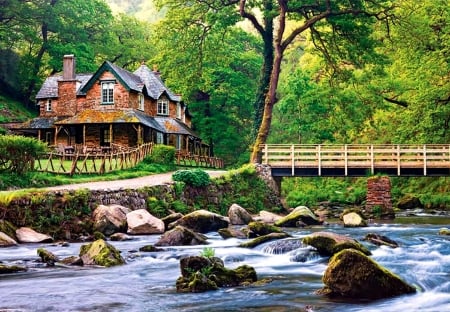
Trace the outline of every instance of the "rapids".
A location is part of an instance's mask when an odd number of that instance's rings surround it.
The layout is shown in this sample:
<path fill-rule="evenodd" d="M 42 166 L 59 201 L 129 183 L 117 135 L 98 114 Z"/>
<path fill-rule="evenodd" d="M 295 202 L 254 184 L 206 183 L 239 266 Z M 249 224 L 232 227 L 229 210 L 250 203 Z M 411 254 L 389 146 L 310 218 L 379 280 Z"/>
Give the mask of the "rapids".
<path fill-rule="evenodd" d="M 179 258 L 188 255 L 199 255 L 204 246 L 186 247 L 166 247 L 163 252 L 150 253 L 138 251 L 141 246 L 156 243 L 159 235 L 135 236 L 132 241 L 110 243 L 120 249 L 128 264 L 111 268 L 89 267 L 68 267 L 64 266 L 48 267 L 38 262 L 37 248 L 43 247 L 62 258 L 78 254 L 81 243 L 72 243 L 67 247 L 44 244 L 22 244 L 16 247 L 0 249 L 0 262 L 7 264 L 20 264 L 29 267 L 28 272 L 0 275 L 0 311 L 16 312 L 41 311 L 263 311 L 304 311 L 306 307 L 312 311 L 378 311 L 401 312 L 410 311 L 433 312 L 450 311 L 450 237 L 437 235 L 439 228 L 450 225 L 450 218 L 439 218 L 439 224 L 415 223 L 411 217 L 407 223 L 399 223 L 397 219 L 389 223 L 372 223 L 369 227 L 348 229 L 337 224 L 303 229 L 298 228 L 286 230 L 297 240 L 315 231 L 326 230 L 348 235 L 360 241 L 372 251 L 374 260 L 396 274 L 419 290 L 416 294 L 375 301 L 330 300 L 314 293 L 323 286 L 321 278 L 327 264 L 327 259 L 307 252 L 309 248 L 296 241 L 289 245 L 288 252 L 273 247 L 272 241 L 252 249 L 244 249 L 236 246 L 246 240 L 232 239 L 223 240 L 217 233 L 208 233 L 209 246 L 214 248 L 216 255 L 224 260 L 226 267 L 233 268 L 245 264 L 254 266 L 259 278 L 269 278 L 273 281 L 262 286 L 226 288 L 204 293 L 176 294 L 175 282 L 179 275 Z M 366 233 L 376 233 L 387 236 L 399 243 L 400 247 L 395 249 L 372 245 L 362 240 Z M 299 254 L 302 262 L 294 262 Z"/>

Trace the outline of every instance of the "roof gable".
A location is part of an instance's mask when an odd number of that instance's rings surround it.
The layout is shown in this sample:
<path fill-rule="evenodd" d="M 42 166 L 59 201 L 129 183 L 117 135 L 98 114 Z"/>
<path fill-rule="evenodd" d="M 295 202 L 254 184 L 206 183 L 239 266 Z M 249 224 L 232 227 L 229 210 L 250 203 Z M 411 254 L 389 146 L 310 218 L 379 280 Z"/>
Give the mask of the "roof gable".
<path fill-rule="evenodd" d="M 143 64 L 133 73 L 136 75 L 140 77 L 140 78 L 147 88 L 149 95 L 155 99 L 159 99 L 161 95 L 165 93 L 170 100 L 177 102 L 181 102 L 181 97 L 173 93 L 166 87 L 159 74 L 157 74 L 147 66 Z"/>
<path fill-rule="evenodd" d="M 51 98 L 58 98 L 58 82 L 63 80 L 62 74 L 57 74 L 47 77 L 40 89 L 36 95 L 36 100 Z M 76 79 L 79 83 L 77 94 L 79 94 L 79 92 L 89 80 L 92 76 L 92 74 L 77 74 Z"/>
<path fill-rule="evenodd" d="M 84 95 L 91 88 L 104 72 L 108 71 L 112 73 L 117 80 L 129 91 L 132 90 L 137 92 L 141 92 L 143 90 L 144 84 L 140 78 L 140 77 L 124 69 L 119 67 L 108 61 L 105 61 L 93 75 L 87 83 L 80 90 Z"/>

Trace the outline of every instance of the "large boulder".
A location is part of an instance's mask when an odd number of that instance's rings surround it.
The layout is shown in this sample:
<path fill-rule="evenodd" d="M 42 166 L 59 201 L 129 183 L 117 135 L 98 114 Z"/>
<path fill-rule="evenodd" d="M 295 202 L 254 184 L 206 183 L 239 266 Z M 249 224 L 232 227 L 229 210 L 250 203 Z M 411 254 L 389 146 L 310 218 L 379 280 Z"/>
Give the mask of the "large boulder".
<path fill-rule="evenodd" d="M 161 219 L 164 223 L 166 229 L 167 228 L 168 229 L 170 224 L 174 222 L 183 217 L 183 214 L 179 213 L 172 213 L 166 216 Z"/>
<path fill-rule="evenodd" d="M 249 212 L 242 207 L 237 204 L 234 204 L 230 206 L 230 207 L 227 214 L 230 221 L 230 224 L 235 225 L 245 225 L 253 221 L 253 219 Z"/>
<path fill-rule="evenodd" d="M 410 194 L 408 194 L 399 199 L 399 200 L 397 203 L 397 208 L 404 210 L 407 209 L 423 208 L 423 205 L 418 197 L 415 196 Z"/>
<path fill-rule="evenodd" d="M 45 243 L 52 242 L 53 238 L 50 236 L 45 234 L 39 233 L 30 228 L 26 227 L 21 227 L 16 230 L 16 234 L 17 238 L 20 243 Z"/>
<path fill-rule="evenodd" d="M 254 218 L 256 222 L 257 221 L 261 221 L 260 222 L 273 224 L 274 223 L 278 220 L 282 218 L 281 216 L 274 213 L 267 211 L 263 210 L 261 211 L 260 211 L 258 216 Z"/>
<path fill-rule="evenodd" d="M 157 218 L 150 214 L 147 210 L 143 209 L 139 209 L 129 213 L 126 215 L 128 227 L 127 234 L 160 234 L 165 232 L 165 226 L 163 221 Z"/>
<path fill-rule="evenodd" d="M 10 222 L 2 219 L 1 221 L 0 219 L 0 232 L 2 232 L 6 234 L 8 236 L 16 241 L 17 241 L 16 232 L 17 228 Z"/>
<path fill-rule="evenodd" d="M 27 268 L 22 266 L 14 265 L 7 265 L 0 263 L 0 274 L 7 274 L 11 273 L 22 272 L 27 271 Z"/>
<path fill-rule="evenodd" d="M 94 231 L 100 232 L 108 236 L 114 233 L 118 232 L 122 232 L 126 230 L 127 218 L 127 214 L 132 211 L 128 208 L 115 204 L 107 206 L 105 205 L 100 205 L 94 210 L 93 215 L 93 225 Z"/>
<path fill-rule="evenodd" d="M 121 257 L 120 252 L 113 246 L 101 239 L 100 239 L 88 244 L 81 246 L 79 255 L 84 265 L 96 265 L 108 267 L 118 265 L 124 264 L 125 260 Z"/>
<path fill-rule="evenodd" d="M 332 297 L 336 296 L 341 297 L 363 299 L 379 299 L 392 297 L 400 295 L 413 293 L 417 290 L 405 282 L 396 275 L 384 268 L 362 253 L 353 249 L 345 249 L 334 255 L 330 260 L 323 277 L 324 288 L 319 292 Z"/>
<path fill-rule="evenodd" d="M 221 215 L 204 210 L 198 210 L 193 212 L 186 215 L 174 222 L 169 225 L 169 230 L 179 225 L 186 227 L 196 232 L 203 233 L 207 233 L 213 231 L 218 231 L 219 229 L 228 227 L 229 223 L 227 219 Z"/>
<path fill-rule="evenodd" d="M 318 218 L 308 207 L 304 206 L 298 206 L 291 212 L 286 216 L 283 217 L 275 222 L 274 225 L 282 227 L 295 227 L 307 225 L 318 225 L 322 223 Z"/>
<path fill-rule="evenodd" d="M 219 258 L 214 257 L 192 256 L 183 258 L 180 261 L 181 276 L 177 279 L 176 284 L 177 292 L 201 292 L 218 289 L 220 287 L 233 287 L 241 285 L 247 285 L 257 281 L 257 277 L 256 272 L 253 267 L 245 265 L 240 266 L 233 270 L 225 268 L 223 261 Z"/>
<path fill-rule="evenodd" d="M 155 246 L 176 246 L 203 245 L 208 244 L 206 236 L 195 232 L 185 227 L 181 226 L 177 226 L 171 230 L 164 233 L 161 237 L 155 244 Z"/>
<path fill-rule="evenodd" d="M 264 222 L 253 221 L 248 224 L 246 229 L 248 238 L 252 238 L 260 236 L 263 236 L 272 233 L 285 233 L 278 227 L 270 224 L 262 223 Z"/>
<path fill-rule="evenodd" d="M 229 227 L 227 228 L 223 228 L 218 230 L 219 235 L 223 238 L 225 239 L 232 238 L 238 238 L 243 239 L 247 238 L 247 235 L 243 230 L 234 228 L 233 227 Z"/>
<path fill-rule="evenodd" d="M 15 240 L 6 234 L 2 232 L 0 232 L 0 247 L 7 247 L 14 246 L 18 244 Z"/>
<path fill-rule="evenodd" d="M 340 251 L 344 249 L 348 249 L 350 248 L 358 250 L 367 255 L 371 254 L 369 250 L 364 246 L 356 240 L 346 236 L 330 232 L 316 232 L 303 238 L 303 243 L 311 246 L 317 249 L 318 253 L 323 256 L 331 256 Z"/>
<path fill-rule="evenodd" d="M 343 222 L 345 227 L 365 227 L 368 225 L 366 220 L 360 214 L 356 212 L 351 212 L 344 214 L 342 217 Z"/>

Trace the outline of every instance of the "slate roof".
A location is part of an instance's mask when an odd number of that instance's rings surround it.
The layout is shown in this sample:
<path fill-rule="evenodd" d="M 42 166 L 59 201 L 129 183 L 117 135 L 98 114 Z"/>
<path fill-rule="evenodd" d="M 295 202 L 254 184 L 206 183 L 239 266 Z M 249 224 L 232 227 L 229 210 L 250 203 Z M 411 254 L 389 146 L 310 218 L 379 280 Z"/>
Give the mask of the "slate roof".
<path fill-rule="evenodd" d="M 149 95 L 155 99 L 157 99 L 164 93 L 166 93 L 169 99 L 176 102 L 181 102 L 181 97 L 171 92 L 165 85 L 161 79 L 159 74 L 156 73 L 143 63 L 134 73 L 136 75 L 140 78 L 145 85 L 149 93 Z"/>
<path fill-rule="evenodd" d="M 46 78 L 41 88 L 38 92 L 36 96 L 36 100 L 51 98 L 58 98 L 58 81 L 62 80 L 62 74 L 56 74 Z M 83 87 L 92 76 L 92 74 L 76 74 L 76 80 L 80 83 L 77 92 L 78 95 L 79 90 Z"/>
<path fill-rule="evenodd" d="M 155 121 L 153 117 L 149 116 L 142 112 L 137 110 L 132 109 L 122 110 L 100 110 L 86 109 L 75 116 L 67 118 L 63 120 L 57 122 L 54 124 L 61 125 L 82 124 L 121 123 L 139 123 L 152 128 L 160 132 L 164 132 L 164 128 L 161 127 L 159 123 Z"/>
<path fill-rule="evenodd" d="M 188 135 L 192 136 L 196 138 L 200 137 L 191 129 L 185 124 L 179 120 L 167 117 L 154 117 L 155 121 L 159 123 L 160 126 L 164 129 L 164 133 L 171 134 L 179 134 Z"/>
<path fill-rule="evenodd" d="M 53 127 L 55 123 L 62 119 L 66 118 L 64 117 L 38 117 L 16 125 L 10 129 L 18 130 L 21 129 L 23 130 L 28 129 L 48 129 Z"/>

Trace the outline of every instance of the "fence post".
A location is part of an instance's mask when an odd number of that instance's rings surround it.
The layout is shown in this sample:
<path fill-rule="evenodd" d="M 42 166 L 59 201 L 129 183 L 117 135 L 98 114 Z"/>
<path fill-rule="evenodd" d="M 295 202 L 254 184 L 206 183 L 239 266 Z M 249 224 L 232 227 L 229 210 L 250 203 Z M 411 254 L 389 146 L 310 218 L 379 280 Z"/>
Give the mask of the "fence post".
<path fill-rule="evenodd" d="M 400 176 L 401 165 L 400 160 L 400 146 L 401 145 L 397 144 L 397 175 Z"/>
<path fill-rule="evenodd" d="M 374 175 L 374 146 L 372 145 L 370 145 L 371 155 L 371 174 Z"/>
<path fill-rule="evenodd" d="M 344 146 L 344 153 L 345 169 L 345 176 L 348 176 L 348 148 L 346 143 Z"/>
<path fill-rule="evenodd" d="M 425 143 L 423 146 L 423 154 L 424 166 L 423 170 L 424 168 L 424 176 L 428 175 L 427 174 L 427 151 Z"/>
<path fill-rule="evenodd" d="M 295 154 L 294 145 L 293 143 L 291 146 L 291 175 L 294 176 L 295 174 L 295 156 L 294 158 Z"/>
<path fill-rule="evenodd" d="M 322 162 L 321 155 L 321 146 L 319 143 L 318 148 L 318 176 L 321 176 L 321 160 Z"/>

